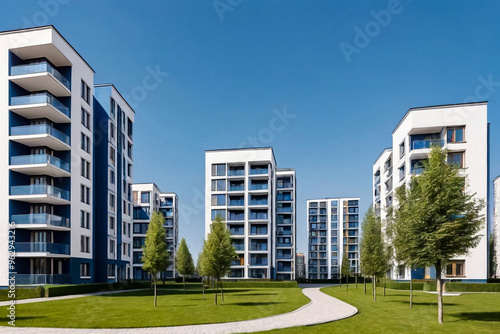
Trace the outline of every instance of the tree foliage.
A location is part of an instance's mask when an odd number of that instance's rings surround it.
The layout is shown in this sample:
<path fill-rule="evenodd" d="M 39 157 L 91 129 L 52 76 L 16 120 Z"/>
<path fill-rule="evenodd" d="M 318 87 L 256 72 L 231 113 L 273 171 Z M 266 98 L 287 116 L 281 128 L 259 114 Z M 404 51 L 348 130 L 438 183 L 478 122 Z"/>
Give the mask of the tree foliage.
<path fill-rule="evenodd" d="M 175 261 L 176 261 L 176 269 L 179 274 L 183 277 L 184 293 L 185 295 L 185 277 L 191 275 L 195 273 L 194 261 L 184 238 L 182 238 L 178 248 Z"/>
<path fill-rule="evenodd" d="M 146 233 L 146 238 L 141 260 L 143 263 L 143 270 L 151 274 L 154 284 L 154 305 L 156 308 L 157 302 L 157 294 L 156 290 L 157 274 L 162 271 L 166 270 L 168 263 L 168 259 L 169 255 L 167 250 L 166 237 L 166 233 L 163 226 L 164 222 L 164 217 L 160 212 L 154 211 Z"/>
<path fill-rule="evenodd" d="M 214 278 L 217 282 L 230 271 L 231 261 L 237 257 L 235 249 L 232 245 L 230 232 L 227 228 L 225 223 L 220 216 L 217 216 L 211 225 L 211 229 L 204 244 L 201 262 L 202 271 L 208 276 Z M 224 302 L 223 289 L 221 289 L 222 302 Z M 217 292 L 214 296 L 215 300 L 215 304 L 217 304 Z"/>
<path fill-rule="evenodd" d="M 466 180 L 458 173 L 458 167 L 447 163 L 447 151 L 436 146 L 432 148 L 428 161 L 424 161 L 424 171 L 421 175 L 412 177 L 408 186 L 397 190 L 397 196 L 400 207 L 396 209 L 393 229 L 394 233 L 393 240 L 399 259 L 414 266 L 435 266 L 436 272 L 438 299 L 438 321 L 442 324 L 442 286 L 441 275 L 444 267 L 449 260 L 455 257 L 466 255 L 471 248 L 477 246 L 482 236 L 478 234 L 484 224 L 484 216 L 480 214 L 484 206 L 484 200 L 475 200 L 475 194 L 471 194 L 466 191 Z"/>

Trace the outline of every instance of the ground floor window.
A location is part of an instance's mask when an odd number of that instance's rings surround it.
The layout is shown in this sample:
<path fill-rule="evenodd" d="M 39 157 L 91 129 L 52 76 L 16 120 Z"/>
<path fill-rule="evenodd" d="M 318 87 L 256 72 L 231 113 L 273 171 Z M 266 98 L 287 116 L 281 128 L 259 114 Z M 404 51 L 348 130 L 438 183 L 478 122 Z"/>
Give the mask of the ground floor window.
<path fill-rule="evenodd" d="M 456 261 L 451 261 L 447 264 L 446 269 L 446 276 L 464 276 L 464 262 L 466 261 L 460 260 L 454 260 Z"/>

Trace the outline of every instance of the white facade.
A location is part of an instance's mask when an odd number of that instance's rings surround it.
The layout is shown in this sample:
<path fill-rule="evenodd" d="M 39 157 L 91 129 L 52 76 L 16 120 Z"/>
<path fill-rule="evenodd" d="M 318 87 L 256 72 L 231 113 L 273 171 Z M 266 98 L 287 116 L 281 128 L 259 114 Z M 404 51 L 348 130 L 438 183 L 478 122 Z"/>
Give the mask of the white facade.
<path fill-rule="evenodd" d="M 398 203 L 393 203 L 395 199 L 394 190 L 400 186 L 409 182 L 413 174 L 420 174 L 423 170 L 422 160 L 428 158 L 431 146 L 436 143 L 448 150 L 449 160 L 461 166 L 460 174 L 467 177 L 467 191 L 476 194 L 476 198 L 486 200 L 488 196 L 488 137 L 487 106 L 485 102 L 475 103 L 426 107 L 410 109 L 395 129 L 392 135 L 392 148 L 384 150 L 373 166 L 373 184 L 374 188 L 373 199 L 375 213 L 379 211 L 383 224 L 386 216 L 385 208 Z M 479 234 L 484 236 L 477 247 L 471 250 L 469 255 L 450 259 L 449 268 L 443 269 L 443 277 L 448 279 L 457 278 L 464 280 L 487 280 L 487 207 L 482 212 L 486 218 L 483 227 Z M 409 279 L 409 269 L 397 269 L 396 264 L 389 276 L 394 279 Z M 424 277 L 433 277 L 432 269 L 427 268 Z"/>
<path fill-rule="evenodd" d="M 233 261 L 229 278 L 268 278 L 291 279 L 295 278 L 295 212 L 295 171 L 291 169 L 277 170 L 275 158 L 272 148 L 250 148 L 248 149 L 211 150 L 205 152 L 205 192 L 206 196 L 205 215 L 205 236 L 209 234 L 211 223 L 218 214 L 222 217 L 231 233 L 233 243 L 239 258 Z"/>
<path fill-rule="evenodd" d="M 176 278 L 175 263 L 175 258 L 178 242 L 178 198 L 176 194 L 171 192 L 167 193 L 162 193 L 154 183 L 144 183 L 142 184 L 132 184 L 133 201 L 133 279 L 140 280 L 145 280 L 149 279 L 149 274 L 143 271 L 141 259 L 142 255 L 142 248 L 144 245 L 148 226 L 153 211 L 158 211 L 163 214 L 165 221 L 164 225 L 166 232 L 166 240 L 169 253 L 169 263 L 167 268 L 161 275 L 160 279 L 167 278 Z"/>
<path fill-rule="evenodd" d="M 493 234 L 495 245 L 496 265 L 497 265 L 495 273 L 494 273 L 496 278 L 500 278 L 500 175 L 494 179 L 494 204 L 493 227 Z"/>
<path fill-rule="evenodd" d="M 92 150 L 93 70 L 53 27 L 41 27 L 0 33 L 0 146 L 0 212 L 3 212 L 0 224 L 0 286 L 7 285 L 8 271 L 8 222 L 16 222 L 16 269 L 18 273 L 18 283 L 70 282 L 70 275 L 79 270 L 76 261 L 87 264 L 91 268 L 93 235 L 91 222 L 80 222 L 82 217 L 92 216 L 92 171 L 93 161 Z M 90 122 L 82 124 L 81 111 L 83 107 L 90 115 Z M 82 176 L 81 166 L 82 159 L 92 167 Z M 89 87 L 82 96 L 82 84 Z"/>
<path fill-rule="evenodd" d="M 342 260 L 344 256 L 348 256 L 350 269 L 352 273 L 359 273 L 359 259 L 360 255 L 359 246 L 360 241 L 359 214 L 359 198 L 326 198 L 307 200 L 307 222 L 308 244 L 307 279 L 334 279 L 340 277 Z"/>

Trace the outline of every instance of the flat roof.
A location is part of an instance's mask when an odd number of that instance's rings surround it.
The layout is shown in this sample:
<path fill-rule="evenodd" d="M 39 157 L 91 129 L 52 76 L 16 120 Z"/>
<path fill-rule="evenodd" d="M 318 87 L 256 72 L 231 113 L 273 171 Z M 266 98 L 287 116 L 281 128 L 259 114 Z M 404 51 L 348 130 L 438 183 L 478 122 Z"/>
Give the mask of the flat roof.
<path fill-rule="evenodd" d="M 390 148 L 385 148 L 379 155 L 375 161 L 374 164 L 375 164 L 384 153 L 384 152 L 389 151 L 390 151 L 392 152 L 392 148 L 388 147 Z"/>
<path fill-rule="evenodd" d="M 110 83 L 105 83 L 103 84 L 94 84 L 94 87 L 98 87 L 96 88 L 102 87 L 106 87 L 111 86 L 117 93 L 125 102 L 128 106 L 134 113 L 135 115 L 135 110 L 132 108 L 128 102 L 121 94 L 114 84 Z"/>
<path fill-rule="evenodd" d="M 249 150 L 271 150 L 275 163 L 276 161 L 276 160 L 273 148 L 271 147 L 249 147 L 245 148 L 236 148 L 218 149 L 209 149 L 204 151 L 207 152 L 230 151 Z"/>
<path fill-rule="evenodd" d="M 463 106 L 481 105 L 486 104 L 489 102 L 487 101 L 480 101 L 476 102 L 464 103 L 452 104 L 436 105 L 430 106 L 426 106 L 410 108 L 406 113 L 404 116 L 397 125 L 393 131 L 392 134 L 396 131 L 406 118 L 412 111 L 427 109 L 449 108 L 460 106 L 465 107 Z"/>

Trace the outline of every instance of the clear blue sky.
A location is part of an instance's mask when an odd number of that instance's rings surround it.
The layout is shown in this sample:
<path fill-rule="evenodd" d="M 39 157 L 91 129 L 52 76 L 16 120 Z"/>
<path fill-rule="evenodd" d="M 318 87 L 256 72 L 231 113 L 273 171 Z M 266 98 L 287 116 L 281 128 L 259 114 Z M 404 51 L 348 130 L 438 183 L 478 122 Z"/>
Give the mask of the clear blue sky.
<path fill-rule="evenodd" d="M 195 257 L 201 248 L 204 232 L 203 202 L 199 194 L 204 191 L 204 150 L 236 147 L 261 134 L 260 146 L 273 146 L 279 167 L 295 167 L 298 181 L 298 251 L 306 252 L 306 199 L 336 196 L 360 196 L 363 213 L 371 203 L 371 183 L 372 165 L 382 149 L 391 145 L 391 132 L 408 109 L 414 107 L 488 99 L 491 128 L 491 179 L 500 173 L 499 143 L 500 105 L 500 1 L 399 1 L 329 1 L 219 0 L 219 13 L 214 7 L 214 1 L 120 1 L 34 0 L 3 2 L 0 14 L 0 30 L 7 30 L 46 24 L 53 24 L 96 71 L 95 83 L 113 83 L 123 95 L 129 95 L 136 112 L 134 158 L 134 178 L 136 182 L 154 182 L 164 191 L 177 191 L 181 205 L 180 237 L 185 237 Z M 276 109 L 296 116 L 280 131 L 274 132 L 271 140 L 264 136 Z M 149 69 L 164 71 L 156 88 L 149 90 L 141 88 Z M 373 14 L 389 8 L 390 17 L 380 14 L 378 24 Z M 364 39 L 358 36 L 358 29 L 369 33 Z M 341 47 L 349 53 L 349 63 Z"/>

